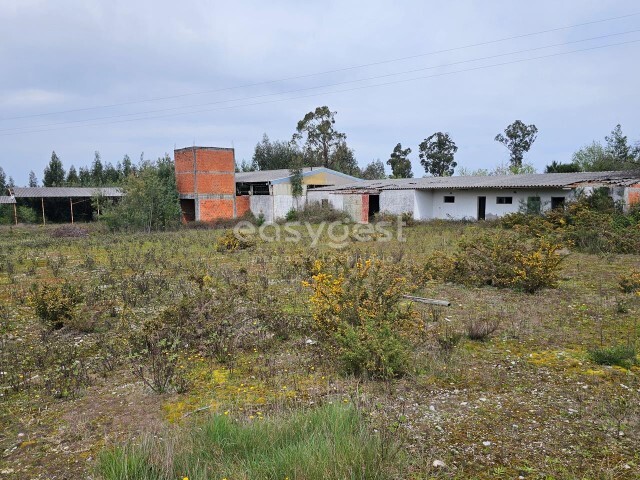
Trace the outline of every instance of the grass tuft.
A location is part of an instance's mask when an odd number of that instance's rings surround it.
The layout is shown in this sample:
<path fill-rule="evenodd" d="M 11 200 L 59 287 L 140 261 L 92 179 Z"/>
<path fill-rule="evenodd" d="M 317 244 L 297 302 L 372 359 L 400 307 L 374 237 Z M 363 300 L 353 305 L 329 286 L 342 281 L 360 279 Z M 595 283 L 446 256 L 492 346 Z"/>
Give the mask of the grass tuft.
<path fill-rule="evenodd" d="M 353 406 L 326 405 L 319 408 L 241 423 L 225 415 L 215 415 L 204 421 L 192 424 L 180 437 L 174 435 L 162 441 L 146 437 L 140 444 L 131 444 L 104 451 L 98 459 L 97 474 L 105 480 L 164 480 L 187 477 L 191 480 L 202 480 L 214 478 L 255 479 L 380 479 L 389 478 L 389 468 L 398 458 L 385 458 L 379 437 L 371 432 L 357 410 Z"/>
<path fill-rule="evenodd" d="M 628 346 L 618 345 L 618 346 L 590 349 L 588 353 L 590 360 L 600 365 L 620 366 L 625 368 L 629 368 L 635 364 L 637 360 L 636 357 L 637 353 L 635 348 L 632 346 Z"/>

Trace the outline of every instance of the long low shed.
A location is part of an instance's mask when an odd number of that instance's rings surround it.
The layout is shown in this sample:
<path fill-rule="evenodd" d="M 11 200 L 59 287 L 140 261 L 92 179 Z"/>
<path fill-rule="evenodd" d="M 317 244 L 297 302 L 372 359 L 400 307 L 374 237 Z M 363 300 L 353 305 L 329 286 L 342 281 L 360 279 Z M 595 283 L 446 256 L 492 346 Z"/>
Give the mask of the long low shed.
<path fill-rule="evenodd" d="M 428 177 L 414 179 L 392 179 L 373 181 L 364 181 L 340 186 L 319 188 L 307 192 L 307 201 L 327 203 L 350 214 L 355 221 L 366 222 L 378 211 L 396 215 L 407 214 L 418 220 L 445 219 L 460 220 L 465 219 L 478 220 L 495 218 L 518 211 L 523 207 L 543 210 L 559 206 L 573 199 L 582 192 L 587 194 L 597 188 L 606 187 L 614 200 L 622 202 L 625 208 L 640 203 L 640 171 L 594 172 L 482 176 Z"/>

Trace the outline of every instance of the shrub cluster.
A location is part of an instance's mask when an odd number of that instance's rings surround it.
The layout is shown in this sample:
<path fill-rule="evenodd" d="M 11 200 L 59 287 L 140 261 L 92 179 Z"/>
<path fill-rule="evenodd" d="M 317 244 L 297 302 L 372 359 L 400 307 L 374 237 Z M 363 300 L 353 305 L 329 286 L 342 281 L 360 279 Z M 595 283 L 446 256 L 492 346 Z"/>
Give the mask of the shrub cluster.
<path fill-rule="evenodd" d="M 226 230 L 221 236 L 217 238 L 215 245 L 216 251 L 220 252 L 241 250 L 250 248 L 256 244 L 251 240 L 234 234 L 234 230 Z"/>
<path fill-rule="evenodd" d="M 563 249 L 564 245 L 544 237 L 529 238 L 514 231 L 496 230 L 498 231 L 484 231 L 464 240 L 459 244 L 457 252 L 453 254 L 437 252 L 428 257 L 421 273 L 424 280 L 436 279 L 474 286 L 494 286 L 500 288 L 508 288 L 533 293 L 543 288 L 553 288 L 557 285 L 559 266 L 564 257 L 558 253 Z"/>
<path fill-rule="evenodd" d="M 640 295 L 640 271 L 635 271 L 628 274 L 622 275 L 619 281 L 619 287 L 622 292 L 627 293 L 635 293 Z"/>
<path fill-rule="evenodd" d="M 66 282 L 61 284 L 45 285 L 39 288 L 34 286 L 29 299 L 38 317 L 49 330 L 56 330 L 61 328 L 74 317 L 76 307 L 80 302 L 82 297 L 79 288 L 71 283 Z"/>
<path fill-rule="evenodd" d="M 347 373 L 365 374 L 374 378 L 388 378 L 400 376 L 407 372 L 412 341 L 416 338 L 420 328 L 415 311 L 401 300 L 408 288 L 406 279 L 402 276 L 397 265 L 388 265 L 376 258 L 357 259 L 353 265 L 339 257 L 327 262 L 317 260 L 314 265 L 314 273 L 310 282 L 305 282 L 306 286 L 312 289 L 311 305 L 316 328 L 323 341 L 339 360 Z"/>
<path fill-rule="evenodd" d="M 545 236 L 554 238 L 558 241 L 572 244 L 577 250 L 587 253 L 637 253 L 640 249 L 640 208 L 636 207 L 624 213 L 619 205 L 614 204 L 608 195 L 596 192 L 590 196 L 584 196 L 562 208 L 550 210 L 542 214 L 529 214 L 521 212 L 506 215 L 501 219 L 501 223 L 505 228 L 519 231 L 532 236 Z"/>

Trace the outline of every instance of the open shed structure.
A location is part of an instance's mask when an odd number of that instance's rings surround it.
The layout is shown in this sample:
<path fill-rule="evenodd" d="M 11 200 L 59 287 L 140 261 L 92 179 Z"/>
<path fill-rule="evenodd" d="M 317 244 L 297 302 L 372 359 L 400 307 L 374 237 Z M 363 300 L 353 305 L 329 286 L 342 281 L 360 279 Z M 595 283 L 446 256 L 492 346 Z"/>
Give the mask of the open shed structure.
<path fill-rule="evenodd" d="M 463 219 L 478 220 L 497 218 L 506 214 L 516 212 L 522 208 L 543 210 L 560 206 L 576 197 L 580 192 L 589 193 L 597 188 L 607 188 L 610 196 L 623 204 L 625 208 L 640 203 L 640 171 L 617 171 L 613 172 L 593 172 L 482 176 L 429 177 L 411 179 L 392 179 L 373 181 L 361 181 L 356 183 L 315 189 L 307 194 L 307 201 L 323 201 L 350 214 L 354 221 L 365 222 L 375 213 L 382 212 L 396 215 L 407 214 L 418 220 L 445 219 L 459 220 Z"/>
<path fill-rule="evenodd" d="M 56 211 L 60 208 L 59 205 L 63 202 L 68 200 L 68 205 L 71 223 L 74 223 L 74 205 L 83 204 L 90 204 L 92 198 L 107 199 L 116 199 L 122 197 L 123 193 L 120 189 L 112 187 L 16 187 L 8 190 L 9 196 L 0 198 L 8 198 L 13 199 L 14 207 L 14 218 L 16 223 L 18 223 L 17 211 L 14 205 L 21 201 L 29 202 L 34 208 L 39 204 L 42 216 L 42 221 L 44 225 L 47 220 L 47 204 L 51 201 L 56 201 Z M 101 208 L 98 204 L 98 210 Z"/>
<path fill-rule="evenodd" d="M 180 202 L 183 222 L 238 218 L 250 211 L 257 216 L 262 216 L 266 222 L 272 222 L 280 218 L 284 218 L 291 209 L 300 209 L 305 203 L 307 192 L 320 187 L 344 185 L 360 181 L 358 178 L 323 167 L 307 167 L 302 170 L 302 192 L 300 196 L 293 196 L 292 179 L 289 169 L 246 172 L 235 172 L 235 157 L 233 148 L 205 147 L 194 147 L 174 150 L 176 181 Z"/>

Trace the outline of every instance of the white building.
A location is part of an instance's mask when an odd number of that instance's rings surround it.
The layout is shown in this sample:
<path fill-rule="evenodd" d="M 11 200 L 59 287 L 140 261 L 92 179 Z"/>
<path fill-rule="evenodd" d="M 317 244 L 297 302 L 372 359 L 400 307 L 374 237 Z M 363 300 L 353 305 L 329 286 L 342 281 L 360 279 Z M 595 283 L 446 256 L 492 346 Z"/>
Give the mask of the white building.
<path fill-rule="evenodd" d="M 413 179 L 394 179 L 374 181 L 360 181 L 349 184 L 314 189 L 307 191 L 307 202 L 313 201 L 327 203 L 350 214 L 354 221 L 367 222 L 377 211 L 396 215 L 409 214 L 416 220 L 447 219 L 457 220 L 468 219 L 476 220 L 496 218 L 509 213 L 517 212 L 524 206 L 543 210 L 557 207 L 575 198 L 579 192 L 589 193 L 597 188 L 606 187 L 614 200 L 622 202 L 626 207 L 640 202 L 640 172 L 594 172 L 455 177 L 428 177 Z"/>

